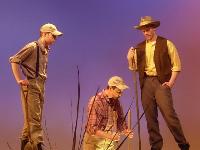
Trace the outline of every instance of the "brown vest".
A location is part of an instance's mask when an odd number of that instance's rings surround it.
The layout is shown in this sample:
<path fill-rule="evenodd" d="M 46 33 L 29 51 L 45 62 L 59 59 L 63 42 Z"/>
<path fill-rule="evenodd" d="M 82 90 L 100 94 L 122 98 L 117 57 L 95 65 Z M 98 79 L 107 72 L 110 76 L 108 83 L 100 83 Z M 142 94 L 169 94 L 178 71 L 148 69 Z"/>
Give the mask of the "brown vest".
<path fill-rule="evenodd" d="M 171 64 L 171 60 L 168 53 L 167 41 L 168 40 L 162 37 L 158 36 L 156 42 L 154 56 L 154 60 L 157 73 L 159 81 L 162 83 L 169 81 L 169 80 L 171 77 L 172 72 L 171 70 L 172 66 Z M 138 44 L 136 49 L 137 51 L 137 65 L 139 73 L 140 86 L 142 89 L 143 85 L 145 76 L 145 70 L 146 58 L 145 49 L 146 45 L 146 41 L 144 41 Z"/>

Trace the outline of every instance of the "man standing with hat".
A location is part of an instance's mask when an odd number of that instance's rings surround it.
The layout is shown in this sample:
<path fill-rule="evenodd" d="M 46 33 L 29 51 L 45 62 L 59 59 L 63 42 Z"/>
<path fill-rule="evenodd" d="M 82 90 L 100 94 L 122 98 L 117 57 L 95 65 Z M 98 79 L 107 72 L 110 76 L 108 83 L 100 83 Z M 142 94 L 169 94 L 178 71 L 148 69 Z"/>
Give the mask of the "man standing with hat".
<path fill-rule="evenodd" d="M 21 150 L 28 149 L 27 145 L 31 142 L 37 150 L 42 150 L 43 138 L 42 127 L 41 127 L 44 98 L 45 88 L 45 83 L 47 76 L 47 67 L 49 50 L 49 46 L 55 42 L 57 37 L 64 34 L 57 30 L 56 26 L 52 24 L 48 23 L 41 26 L 40 31 L 40 38 L 36 41 L 29 43 L 25 46 L 16 54 L 9 59 L 11 64 L 12 70 L 15 78 L 17 82 L 21 87 L 22 91 L 21 92 L 22 106 L 24 117 L 24 125 L 21 138 Z M 22 77 L 22 72 L 25 78 Z"/>
<path fill-rule="evenodd" d="M 124 83 L 124 82 L 122 78 L 118 76 L 114 76 L 109 79 L 107 88 L 90 99 L 88 105 L 88 116 L 87 120 L 86 133 L 84 137 L 83 145 L 83 149 L 86 150 L 106 150 L 108 147 L 108 150 L 114 150 L 116 145 L 116 142 L 120 140 L 120 134 L 124 134 L 126 135 L 130 133 L 129 138 L 133 138 L 133 133 L 129 130 L 127 128 L 122 108 L 119 99 L 121 96 L 123 91 L 129 87 Z"/>
<path fill-rule="evenodd" d="M 181 64 L 179 56 L 177 50 L 175 46 L 171 41 L 156 34 L 156 28 L 160 26 L 160 21 L 156 21 L 150 16 L 141 17 L 140 24 L 134 27 L 139 30 L 143 33 L 145 40 L 137 45 L 134 49 L 132 46 L 129 50 L 127 57 L 130 70 L 136 70 L 139 72 L 139 76 L 141 91 L 141 96 L 143 108 L 145 111 L 145 117 L 146 117 L 150 143 L 151 147 L 151 150 L 161 150 L 163 145 L 163 140 L 159 130 L 158 113 L 157 107 L 159 108 L 161 113 L 176 141 L 181 150 L 189 150 L 189 145 L 184 135 L 180 122 L 173 106 L 173 102 L 172 95 L 171 91 L 177 77 L 181 70 Z"/>

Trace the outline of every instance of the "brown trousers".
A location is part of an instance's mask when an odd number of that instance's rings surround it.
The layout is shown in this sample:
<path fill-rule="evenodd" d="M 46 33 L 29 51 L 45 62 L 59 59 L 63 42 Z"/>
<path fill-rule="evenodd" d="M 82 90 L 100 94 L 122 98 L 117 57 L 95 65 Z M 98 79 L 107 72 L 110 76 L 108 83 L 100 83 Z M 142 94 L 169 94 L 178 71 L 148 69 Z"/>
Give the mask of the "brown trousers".
<path fill-rule="evenodd" d="M 175 141 L 180 145 L 178 146 L 187 144 L 180 122 L 173 106 L 173 101 L 172 97 L 171 90 L 170 88 L 166 86 L 162 86 L 157 77 L 146 77 L 145 79 L 143 88 L 141 90 L 142 101 L 143 109 L 145 110 L 145 114 L 149 136 L 150 143 L 151 147 L 152 150 L 161 150 L 163 145 L 163 141 L 159 128 L 158 115 L 158 111 L 158 107 L 167 125 L 175 139 Z"/>

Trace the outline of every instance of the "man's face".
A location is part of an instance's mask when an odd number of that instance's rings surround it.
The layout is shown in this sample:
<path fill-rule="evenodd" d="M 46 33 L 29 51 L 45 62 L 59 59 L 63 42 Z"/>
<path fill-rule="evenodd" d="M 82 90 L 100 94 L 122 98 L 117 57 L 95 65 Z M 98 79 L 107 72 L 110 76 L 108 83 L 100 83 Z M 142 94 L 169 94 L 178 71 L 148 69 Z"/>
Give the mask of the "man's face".
<path fill-rule="evenodd" d="M 55 44 L 55 41 L 57 37 L 58 36 L 56 36 L 51 33 L 46 33 L 45 35 L 45 39 L 46 43 L 48 46 L 53 44 L 54 42 Z"/>
<path fill-rule="evenodd" d="M 110 87 L 109 90 L 109 98 L 111 98 L 117 100 L 121 97 L 122 93 L 122 90 L 118 89 L 120 88 L 114 87 Z"/>
<path fill-rule="evenodd" d="M 155 28 L 151 27 L 145 27 L 141 29 L 142 32 L 146 40 L 149 41 L 153 40 L 156 35 L 155 30 Z"/>

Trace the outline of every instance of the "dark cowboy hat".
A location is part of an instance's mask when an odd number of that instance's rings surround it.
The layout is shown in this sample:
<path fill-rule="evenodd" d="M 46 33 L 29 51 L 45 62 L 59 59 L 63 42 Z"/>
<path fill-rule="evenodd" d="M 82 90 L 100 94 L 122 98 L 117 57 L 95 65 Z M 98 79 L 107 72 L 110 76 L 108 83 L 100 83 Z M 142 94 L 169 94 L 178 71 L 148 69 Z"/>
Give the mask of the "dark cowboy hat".
<path fill-rule="evenodd" d="M 138 26 L 134 26 L 134 28 L 139 29 L 139 30 L 143 28 L 144 27 L 148 27 L 149 26 L 154 28 L 158 28 L 156 27 L 160 26 L 160 21 L 156 21 L 150 16 L 144 16 L 143 18 L 142 16 L 140 22 Z"/>

